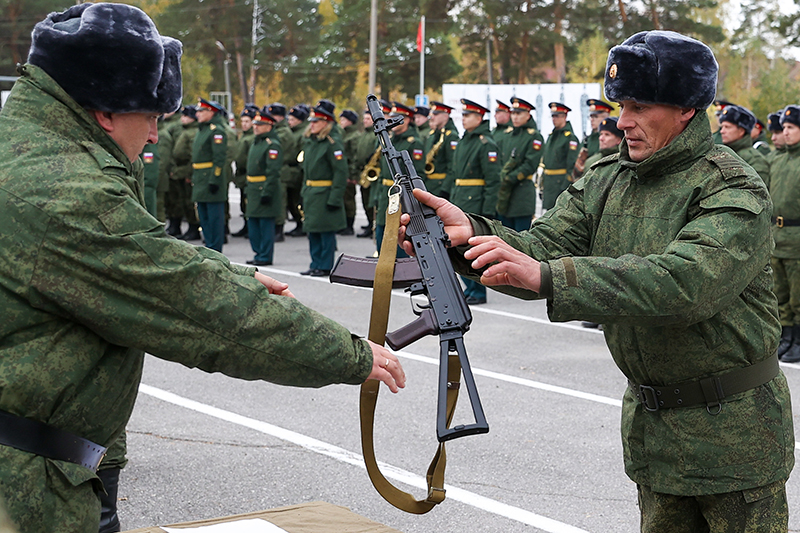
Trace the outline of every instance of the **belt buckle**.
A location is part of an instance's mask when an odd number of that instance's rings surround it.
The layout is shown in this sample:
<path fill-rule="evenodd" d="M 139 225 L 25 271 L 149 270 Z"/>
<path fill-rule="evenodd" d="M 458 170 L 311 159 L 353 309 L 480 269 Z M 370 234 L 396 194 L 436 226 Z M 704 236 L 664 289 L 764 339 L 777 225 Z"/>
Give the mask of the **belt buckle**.
<path fill-rule="evenodd" d="M 783 228 L 784 226 L 784 218 L 781 216 L 777 216 L 776 219 L 776 226 L 779 228 Z"/>
<path fill-rule="evenodd" d="M 658 393 L 653 387 L 645 385 L 639 385 L 638 395 L 640 402 L 648 412 L 656 412 L 659 410 Z"/>

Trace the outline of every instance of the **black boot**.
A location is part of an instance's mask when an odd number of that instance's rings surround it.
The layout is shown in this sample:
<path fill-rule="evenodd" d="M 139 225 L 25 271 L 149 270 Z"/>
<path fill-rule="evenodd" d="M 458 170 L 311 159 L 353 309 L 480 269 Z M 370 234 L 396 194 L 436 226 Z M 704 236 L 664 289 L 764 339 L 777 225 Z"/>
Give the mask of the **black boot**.
<path fill-rule="evenodd" d="M 197 241 L 201 239 L 200 231 L 199 233 L 200 228 L 199 224 L 189 224 L 189 227 L 186 232 L 178 238 L 185 241 Z"/>
<path fill-rule="evenodd" d="M 102 482 L 105 489 L 105 493 L 101 492 L 99 496 L 101 503 L 101 516 L 99 528 L 99 533 L 112 533 L 121 531 L 120 523 L 117 511 L 117 502 L 120 468 L 109 468 L 97 471 L 97 475 Z"/>
<path fill-rule="evenodd" d="M 794 325 L 792 328 L 793 341 L 790 347 L 786 352 L 781 359 L 782 362 L 791 363 L 795 363 L 800 362 L 800 326 Z"/>
<path fill-rule="evenodd" d="M 182 218 L 170 218 L 168 227 L 166 229 L 166 233 L 171 236 L 176 237 L 181 236 L 181 224 Z"/>
<path fill-rule="evenodd" d="M 274 241 L 277 242 L 283 242 L 285 241 L 284 232 L 284 225 L 282 224 L 280 225 L 276 225 L 275 228 L 275 234 Z"/>
<path fill-rule="evenodd" d="M 782 326 L 782 331 L 780 340 L 778 348 L 778 356 L 781 360 L 783 357 L 790 348 L 793 342 L 793 333 L 792 335 L 793 328 L 790 326 Z"/>
<path fill-rule="evenodd" d="M 348 217 L 346 220 L 346 228 L 338 231 L 336 235 L 347 236 L 351 236 L 355 234 L 353 227 L 354 222 L 354 218 Z"/>
<path fill-rule="evenodd" d="M 246 218 L 245 220 L 242 229 L 231 235 L 234 237 L 238 237 L 249 238 L 248 228 L 248 224 Z"/>
<path fill-rule="evenodd" d="M 295 237 L 299 237 L 306 236 L 306 234 L 303 230 L 303 227 L 302 222 L 297 222 L 297 226 L 292 230 L 286 233 L 287 236 Z"/>

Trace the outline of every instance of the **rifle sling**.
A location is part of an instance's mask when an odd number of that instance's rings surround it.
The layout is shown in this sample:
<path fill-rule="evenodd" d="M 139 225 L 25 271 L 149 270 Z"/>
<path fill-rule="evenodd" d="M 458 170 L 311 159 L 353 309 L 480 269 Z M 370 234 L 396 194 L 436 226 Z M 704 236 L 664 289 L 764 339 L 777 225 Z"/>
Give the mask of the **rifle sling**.
<path fill-rule="evenodd" d="M 444 478 L 446 463 L 445 444 L 440 443 L 426 475 L 429 495 L 423 500 L 417 500 L 410 494 L 399 489 L 390 483 L 382 473 L 376 459 L 373 438 L 374 418 L 380 382 L 376 380 L 370 380 L 361 385 L 360 401 L 361 435 L 363 456 L 368 474 L 375 488 L 389 503 L 406 512 L 416 514 L 425 514 L 445 499 Z M 387 213 L 385 230 L 378 262 L 375 273 L 369 332 L 369 340 L 384 346 L 388 318 L 397 247 L 397 237 L 401 210 L 397 209 L 395 213 Z M 461 370 L 459 357 L 448 357 L 448 381 L 456 385 L 460 380 Z M 447 398 L 447 426 L 449 426 L 453 416 L 458 395 L 458 386 L 448 387 Z"/>

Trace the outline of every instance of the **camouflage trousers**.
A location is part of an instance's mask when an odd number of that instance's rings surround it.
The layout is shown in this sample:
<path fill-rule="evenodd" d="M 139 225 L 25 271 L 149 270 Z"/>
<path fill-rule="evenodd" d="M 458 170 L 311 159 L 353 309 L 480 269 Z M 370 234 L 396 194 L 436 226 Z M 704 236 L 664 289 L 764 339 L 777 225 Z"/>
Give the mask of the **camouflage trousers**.
<path fill-rule="evenodd" d="M 778 300 L 780 323 L 784 326 L 800 325 L 800 260 L 794 259 L 784 259 L 772 257 L 771 262 L 773 273 L 773 290 Z"/>
<path fill-rule="evenodd" d="M 641 533 L 786 533 L 788 529 L 788 507 L 784 482 L 777 482 L 769 485 L 747 490 L 721 494 L 698 496 L 679 496 L 654 492 L 645 486 L 638 485 L 638 497 L 641 516 Z"/>

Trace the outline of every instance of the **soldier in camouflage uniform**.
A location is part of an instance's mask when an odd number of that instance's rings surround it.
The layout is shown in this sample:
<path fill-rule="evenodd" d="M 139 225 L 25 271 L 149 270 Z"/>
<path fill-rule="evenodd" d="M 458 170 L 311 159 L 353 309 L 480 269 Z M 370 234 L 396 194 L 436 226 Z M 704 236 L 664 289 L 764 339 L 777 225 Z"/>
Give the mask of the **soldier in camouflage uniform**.
<path fill-rule="evenodd" d="M 762 121 L 756 118 L 756 123 L 750 132 L 750 136 L 753 142 L 753 148 L 757 150 L 762 155 L 766 157 L 770 154 L 771 150 L 766 137 L 766 127 Z"/>
<path fill-rule="evenodd" d="M 642 533 L 740 533 L 746 531 L 788 531 L 788 512 L 785 483 L 794 464 L 794 439 L 789 388 L 775 356 L 780 330 L 769 265 L 771 200 L 762 179 L 728 149 L 714 145 L 705 109 L 715 96 L 718 66 L 711 50 L 705 44 L 671 31 L 640 32 L 610 51 L 605 74 L 605 97 L 622 105 L 618 125 L 626 134 L 618 155 L 601 160 L 559 197 L 555 207 L 534 222 L 529 232 L 517 233 L 490 219 L 466 215 L 445 201 L 416 190 L 417 198 L 436 209 L 455 250 L 463 251 L 456 268 L 486 284 L 522 298 L 546 298 L 551 321 L 587 319 L 603 323 L 609 351 L 629 382 L 622 404 L 622 440 L 626 473 L 638 486 Z"/>
<path fill-rule="evenodd" d="M 769 164 L 765 157 L 753 147 L 753 142 L 749 133 L 756 121 L 755 116 L 746 108 L 735 105 L 730 105 L 725 108 L 720 116 L 720 132 L 724 145 L 730 148 L 759 174 L 769 189 L 770 175 Z"/>
<path fill-rule="evenodd" d="M 346 108 L 340 115 L 339 120 L 339 124 L 343 130 L 343 143 L 344 149 L 348 162 L 349 173 L 344 198 L 344 202 L 346 218 L 346 227 L 338 232 L 337 235 L 347 236 L 351 236 L 355 234 L 353 226 L 356 213 L 356 188 L 359 180 L 360 170 L 357 166 L 356 157 L 357 157 L 358 141 L 361 136 L 361 130 L 359 126 L 359 118 L 355 111 Z"/>
<path fill-rule="evenodd" d="M 591 132 L 585 137 L 581 148 L 581 152 L 585 152 L 585 157 L 588 158 L 599 152 L 599 126 L 602 121 L 609 116 L 610 112 L 613 111 L 613 107 L 602 100 L 594 99 L 588 99 L 586 103 L 589 109 Z"/>
<path fill-rule="evenodd" d="M 783 109 L 768 115 L 768 129 L 771 135 L 770 141 L 771 139 L 774 148 L 767 157 L 767 159 L 770 164 L 774 158 L 785 151 L 786 147 L 786 143 L 783 134 L 783 129 L 780 123 L 780 119 Z"/>
<path fill-rule="evenodd" d="M 544 168 L 540 186 L 543 210 L 548 210 L 554 206 L 557 197 L 569 186 L 571 173 L 578 156 L 578 142 L 573 132 L 571 124 L 567 119 L 567 113 L 572 110 L 563 104 L 556 102 L 550 102 L 549 107 L 554 128 L 550 133 L 543 149 L 542 165 Z"/>
<path fill-rule="evenodd" d="M 285 234 L 292 237 L 307 236 L 303 229 L 302 215 L 300 209 L 302 201 L 301 192 L 303 181 L 302 163 L 298 161 L 298 156 L 302 150 L 303 135 L 307 127 L 306 121 L 309 115 L 308 107 L 304 104 L 298 104 L 291 109 L 286 120 L 292 134 L 282 141 L 282 145 L 284 153 L 284 163 L 281 173 L 282 195 L 284 206 L 283 212 L 288 210 L 296 224 L 295 228 Z"/>
<path fill-rule="evenodd" d="M 252 269 L 233 265 L 221 254 L 168 237 L 162 225 L 144 209 L 142 188 L 132 173 L 132 165 L 145 143 L 157 141 L 157 116 L 177 109 L 181 100 L 180 42 L 159 35 L 152 21 L 140 9 L 122 4 L 85 3 L 51 15 L 34 27 L 30 54 L 0 116 L 0 126 L 6 134 L 0 140 L 0 245 L 5 259 L 0 261 L 0 339 L 2 442 L 0 446 L 0 496 L 19 532 L 97 533 L 103 487 L 94 470 L 104 450 L 120 437 L 134 406 L 145 352 L 192 367 L 248 379 L 266 379 L 286 385 L 321 386 L 331 383 L 360 383 L 369 377 L 385 380 L 394 390 L 405 379 L 393 353 L 359 338 L 293 299 L 287 286 Z"/>
<path fill-rule="evenodd" d="M 572 182 L 576 181 L 595 163 L 604 158 L 619 152 L 619 145 L 624 138 L 624 132 L 618 129 L 617 125 L 618 119 L 615 117 L 607 117 L 601 121 L 598 127 L 598 143 L 599 151 L 588 158 L 583 165 L 579 167 L 578 161 L 573 169 Z"/>
<path fill-rule="evenodd" d="M 453 108 L 442 103 L 433 101 L 431 105 L 431 117 L 429 121 L 431 125 L 431 132 L 425 141 L 425 152 L 426 160 L 424 180 L 427 190 L 433 194 L 449 198 L 449 188 L 453 180 L 447 180 L 452 165 L 455 151 L 459 141 L 459 135 L 451 116 Z"/>
<path fill-rule="evenodd" d="M 712 139 L 715 144 L 723 144 L 721 133 L 721 123 L 719 120 L 724 110 L 727 106 L 734 105 L 730 102 L 723 100 L 718 99 L 713 102 L 715 112 L 715 116 L 717 120 L 717 128 L 712 135 Z"/>
<path fill-rule="evenodd" d="M 235 185 L 240 191 L 240 207 L 244 221 L 242 228 L 238 231 L 232 234 L 233 237 L 240 237 L 249 238 L 247 216 L 247 195 L 245 190 L 247 186 L 247 165 L 249 152 L 255 138 L 255 134 L 252 128 L 254 119 L 261 110 L 254 104 L 248 102 L 240 113 L 240 120 L 241 132 L 239 136 L 235 160 L 235 169 L 233 181 Z"/>
<path fill-rule="evenodd" d="M 170 226 L 175 227 L 178 235 L 170 234 L 182 240 L 189 241 L 200 241 L 201 237 L 199 230 L 200 226 L 195 205 L 192 199 L 192 188 L 191 179 L 193 171 L 192 160 L 192 149 L 195 137 L 199 129 L 199 124 L 196 119 L 196 105 L 187 105 L 181 112 L 182 131 L 174 143 L 173 154 L 174 168 L 170 184 L 171 190 L 170 194 L 174 199 L 172 211 L 166 214 L 171 219 Z M 188 226 L 187 231 L 181 235 L 180 230 L 182 217 L 186 219 Z"/>

